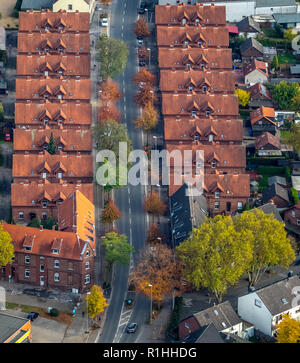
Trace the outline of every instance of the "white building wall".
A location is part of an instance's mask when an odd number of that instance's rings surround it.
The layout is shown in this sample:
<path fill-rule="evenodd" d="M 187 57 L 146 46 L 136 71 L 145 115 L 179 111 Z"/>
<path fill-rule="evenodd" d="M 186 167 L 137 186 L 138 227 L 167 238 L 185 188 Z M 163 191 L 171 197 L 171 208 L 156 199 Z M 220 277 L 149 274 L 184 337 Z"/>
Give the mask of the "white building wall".
<path fill-rule="evenodd" d="M 245 76 L 245 84 L 250 85 L 250 86 L 255 84 L 258 83 L 263 83 L 267 81 L 268 79 L 266 76 L 256 69 L 250 73 L 249 74 Z"/>
<path fill-rule="evenodd" d="M 296 13 L 297 11 L 297 6 L 278 6 L 276 7 L 260 7 L 255 9 L 255 15 L 268 15 L 277 14 Z"/>
<path fill-rule="evenodd" d="M 244 320 L 254 325 L 255 328 L 260 331 L 267 335 L 271 336 L 272 332 L 272 317 L 269 311 L 265 306 L 262 301 L 255 292 L 246 295 L 238 298 L 238 315 Z M 255 299 L 261 301 L 261 307 L 255 306 Z"/>

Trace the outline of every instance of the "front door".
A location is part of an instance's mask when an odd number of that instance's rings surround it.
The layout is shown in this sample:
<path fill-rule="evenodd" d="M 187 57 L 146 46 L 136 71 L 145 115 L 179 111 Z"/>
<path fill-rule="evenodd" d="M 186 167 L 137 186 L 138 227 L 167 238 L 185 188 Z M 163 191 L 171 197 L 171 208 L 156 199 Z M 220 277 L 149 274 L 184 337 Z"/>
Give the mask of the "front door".
<path fill-rule="evenodd" d="M 40 286 L 44 286 L 44 276 L 40 276 Z"/>

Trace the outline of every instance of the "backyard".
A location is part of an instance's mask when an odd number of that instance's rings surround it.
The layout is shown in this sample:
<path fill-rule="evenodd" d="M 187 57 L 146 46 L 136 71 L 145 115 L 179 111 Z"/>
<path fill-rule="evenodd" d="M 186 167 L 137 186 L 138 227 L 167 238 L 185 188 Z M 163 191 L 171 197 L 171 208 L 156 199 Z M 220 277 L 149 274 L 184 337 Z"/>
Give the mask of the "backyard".
<path fill-rule="evenodd" d="M 0 26 L 7 28 L 16 28 L 18 25 L 18 19 L 14 17 L 12 17 L 14 7 L 15 7 L 17 1 L 15 0 L 1 0 L 0 3 L 0 14 L 1 12 Z"/>

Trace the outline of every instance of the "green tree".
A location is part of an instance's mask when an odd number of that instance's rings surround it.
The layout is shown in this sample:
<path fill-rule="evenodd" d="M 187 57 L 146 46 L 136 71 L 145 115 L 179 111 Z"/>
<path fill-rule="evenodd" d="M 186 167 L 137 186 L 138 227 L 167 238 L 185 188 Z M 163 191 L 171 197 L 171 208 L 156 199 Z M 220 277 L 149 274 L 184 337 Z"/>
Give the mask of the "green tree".
<path fill-rule="evenodd" d="M 293 30 L 294 29 L 287 29 L 289 30 L 285 30 L 283 34 L 284 39 L 285 39 L 291 42 L 291 41 L 298 35 L 294 33 Z"/>
<path fill-rule="evenodd" d="M 3 267 L 12 262 L 12 258 L 14 257 L 14 245 L 10 242 L 12 242 L 12 238 L 8 232 L 4 231 L 2 222 L 1 224 L 0 222 L 0 267 Z"/>
<path fill-rule="evenodd" d="M 300 153 L 300 124 L 291 124 L 290 129 L 289 131 L 285 131 L 287 132 L 281 137 L 283 143 L 294 147 L 298 153 L 299 151 Z"/>
<path fill-rule="evenodd" d="M 299 200 L 299 197 L 298 192 L 295 188 L 291 188 L 291 195 L 295 205 L 296 204 L 297 204 Z"/>
<path fill-rule="evenodd" d="M 40 227 L 42 224 L 41 220 L 39 220 L 41 219 L 37 217 L 35 218 L 34 218 L 29 222 L 27 226 L 30 227 L 36 228 L 40 228 Z"/>
<path fill-rule="evenodd" d="M 2 103 L 0 103 L 0 122 L 3 122 L 4 118 L 4 109 Z"/>
<path fill-rule="evenodd" d="M 109 265 L 110 272 L 114 263 L 124 265 L 129 265 L 130 259 L 130 254 L 135 251 L 133 246 L 128 243 L 126 234 L 119 234 L 115 232 L 109 232 L 105 234 L 102 240 L 102 243 L 105 249 L 105 258 Z"/>
<path fill-rule="evenodd" d="M 278 57 L 279 56 L 275 55 L 271 63 L 271 67 L 275 69 L 277 71 L 279 67 L 279 64 Z"/>
<path fill-rule="evenodd" d="M 215 218 L 206 219 L 199 228 L 194 229 L 189 239 L 181 243 L 176 249 L 176 253 L 181 260 L 183 265 L 183 272 L 186 280 L 194 285 L 196 289 L 203 287 L 208 288 L 216 297 L 219 302 L 221 301 L 228 288 L 236 283 L 247 269 L 252 259 L 251 252 L 251 243 L 248 234 L 244 232 L 237 232 L 234 227 L 231 217 L 217 215 Z"/>
<path fill-rule="evenodd" d="M 53 135 L 52 131 L 51 133 L 48 146 L 47 149 L 48 153 L 52 155 L 56 154 L 56 144 L 55 140 L 53 136 Z"/>
<path fill-rule="evenodd" d="M 300 321 L 298 321 L 290 317 L 289 314 L 284 314 L 282 319 L 280 323 L 277 326 L 277 343 L 300 343 Z"/>
<path fill-rule="evenodd" d="M 93 319 L 101 314 L 108 305 L 108 304 L 103 294 L 103 290 L 99 286 L 95 285 L 93 285 L 90 291 L 90 293 L 86 299 L 88 303 L 88 315 Z"/>
<path fill-rule="evenodd" d="M 126 65 L 129 52 L 128 47 L 126 44 L 119 40 L 105 36 L 101 36 L 103 37 L 98 41 L 96 45 L 97 53 L 97 60 L 101 63 L 100 71 L 100 75 L 102 79 L 106 79 L 107 77 L 114 78 L 124 71 Z"/>
<path fill-rule="evenodd" d="M 93 127 L 93 135 L 97 145 L 97 150 L 103 150 L 107 149 L 108 150 L 113 151 L 117 158 L 117 161 L 119 158 L 119 142 L 127 142 L 128 155 L 132 149 L 132 141 L 129 139 L 126 128 L 124 124 L 120 124 L 113 120 L 107 120 L 100 123 Z"/>
<path fill-rule="evenodd" d="M 300 94 L 300 88 L 298 84 L 296 83 L 289 83 L 289 84 L 285 81 L 281 81 L 281 82 L 270 88 L 274 101 L 275 101 L 281 110 L 287 110 L 291 108 L 292 103 L 292 99 Z"/>
<path fill-rule="evenodd" d="M 300 94 L 299 94 L 295 96 L 291 99 L 291 109 L 294 111 L 299 112 L 300 110 Z"/>
<path fill-rule="evenodd" d="M 56 223 L 53 217 L 51 215 L 48 219 L 47 217 L 47 220 L 43 220 L 42 223 L 43 227 L 46 229 L 52 230 L 52 229 L 56 224 Z"/>
<path fill-rule="evenodd" d="M 248 105 L 250 98 L 250 92 L 241 89 L 237 89 L 236 88 L 235 93 L 238 97 L 238 101 L 240 106 L 244 107 Z"/>
<path fill-rule="evenodd" d="M 253 210 L 245 212 L 238 216 L 234 217 L 234 224 L 237 232 L 246 234 L 251 245 L 252 259 L 247 270 L 250 286 L 254 286 L 257 282 L 261 274 L 267 270 L 270 266 L 280 265 L 286 268 L 288 268 L 295 258 L 295 255 L 284 228 L 284 224 L 275 219 L 273 214 L 266 214 L 262 211 L 254 208 Z"/>

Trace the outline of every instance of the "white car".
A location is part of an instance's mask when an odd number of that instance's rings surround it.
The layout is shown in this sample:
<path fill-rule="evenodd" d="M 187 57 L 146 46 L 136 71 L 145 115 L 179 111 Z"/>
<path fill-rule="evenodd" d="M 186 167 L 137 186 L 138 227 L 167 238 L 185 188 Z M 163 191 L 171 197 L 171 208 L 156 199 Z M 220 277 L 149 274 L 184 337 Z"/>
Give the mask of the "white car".
<path fill-rule="evenodd" d="M 106 27 L 108 27 L 108 19 L 106 18 L 102 18 L 101 22 L 101 26 Z"/>

